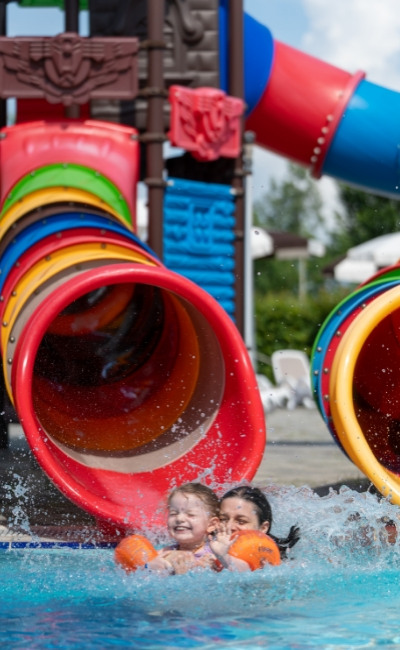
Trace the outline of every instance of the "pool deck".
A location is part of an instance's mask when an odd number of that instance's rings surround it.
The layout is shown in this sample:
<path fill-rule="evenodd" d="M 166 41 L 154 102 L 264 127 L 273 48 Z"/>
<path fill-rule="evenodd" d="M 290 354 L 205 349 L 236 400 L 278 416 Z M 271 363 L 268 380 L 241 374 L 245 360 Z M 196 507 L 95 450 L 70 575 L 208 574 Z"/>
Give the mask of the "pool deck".
<path fill-rule="evenodd" d="M 96 526 L 95 520 L 64 497 L 53 485 L 38 465 L 29 448 L 19 425 L 10 425 L 10 444 L 8 449 L 0 451 L 0 546 L 37 541 L 97 544 L 104 540 Z M 280 486 L 309 486 L 322 496 L 331 488 L 336 489 L 341 485 L 348 485 L 354 489 L 365 490 L 370 482 L 344 454 L 334 441 L 317 409 L 298 408 L 294 411 L 277 410 L 267 415 L 267 442 L 264 457 L 252 483 L 261 487 L 273 484 Z"/>

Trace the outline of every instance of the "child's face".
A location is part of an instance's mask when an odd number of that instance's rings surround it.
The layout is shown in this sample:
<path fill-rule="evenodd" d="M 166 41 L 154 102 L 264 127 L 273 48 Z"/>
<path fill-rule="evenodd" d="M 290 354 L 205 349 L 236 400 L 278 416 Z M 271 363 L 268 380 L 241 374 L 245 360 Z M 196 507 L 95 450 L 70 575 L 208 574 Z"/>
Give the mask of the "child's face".
<path fill-rule="evenodd" d="M 257 511 L 253 503 L 247 500 L 237 497 L 231 497 L 221 501 L 220 512 L 220 521 L 228 532 L 234 533 L 240 530 L 260 530 L 265 533 L 269 528 L 269 522 L 264 522 L 260 525 Z"/>
<path fill-rule="evenodd" d="M 178 543 L 180 549 L 185 550 L 193 550 L 200 546 L 205 540 L 208 533 L 215 529 L 218 519 L 215 517 L 211 517 L 203 501 L 195 495 L 176 492 L 172 497 L 169 503 L 168 512 L 168 519 L 167 523 L 170 536 Z"/>

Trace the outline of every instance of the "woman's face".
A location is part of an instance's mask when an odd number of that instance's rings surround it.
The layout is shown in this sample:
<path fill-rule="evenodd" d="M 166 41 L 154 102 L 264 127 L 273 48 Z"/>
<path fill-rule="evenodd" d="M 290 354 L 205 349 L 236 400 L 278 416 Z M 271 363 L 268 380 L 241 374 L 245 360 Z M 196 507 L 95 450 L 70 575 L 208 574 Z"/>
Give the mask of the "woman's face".
<path fill-rule="evenodd" d="M 269 522 L 264 522 L 260 524 L 256 507 L 253 503 L 239 497 L 230 497 L 222 500 L 220 508 L 220 520 L 227 532 L 234 533 L 241 530 L 259 530 L 265 533 L 269 530 Z"/>

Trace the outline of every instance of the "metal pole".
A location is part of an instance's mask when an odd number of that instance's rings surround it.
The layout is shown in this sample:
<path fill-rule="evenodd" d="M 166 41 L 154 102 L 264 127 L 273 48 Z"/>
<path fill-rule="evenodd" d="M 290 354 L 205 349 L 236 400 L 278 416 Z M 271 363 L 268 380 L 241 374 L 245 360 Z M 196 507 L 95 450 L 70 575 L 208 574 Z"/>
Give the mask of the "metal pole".
<path fill-rule="evenodd" d="M 8 447 L 9 443 L 8 428 L 9 420 L 8 422 L 7 411 L 11 410 L 6 406 L 10 404 L 5 385 L 3 370 L 3 364 L 1 361 L 0 366 L 0 445 L 0 449 L 4 449 Z M 0 36 L 7 36 L 6 6 L 6 2 L 3 0 L 0 3 Z M 4 99 L 0 99 L 0 128 L 7 126 L 7 101 Z M 18 418 L 12 408 L 13 414 L 12 421 L 17 422 Z"/>
<path fill-rule="evenodd" d="M 163 211 L 164 189 L 165 183 L 163 178 L 164 166 L 163 154 L 164 130 L 164 119 L 163 115 L 165 91 L 164 86 L 164 77 L 163 62 L 165 45 L 163 39 L 165 0 L 148 0 L 148 38 L 147 47 L 149 52 L 148 59 L 148 88 L 146 89 L 148 97 L 147 122 L 147 132 L 142 139 L 146 142 L 146 177 L 145 182 L 149 189 L 148 195 L 149 217 L 149 238 L 148 242 L 153 251 L 162 259 L 163 253 Z"/>
<path fill-rule="evenodd" d="M 253 201 L 251 185 L 252 181 L 253 151 L 253 146 L 255 137 L 253 132 L 245 132 L 244 137 L 244 166 L 246 173 L 244 184 L 245 188 L 244 243 L 244 340 L 254 367 L 256 356 L 254 328 L 254 267 L 251 250 L 251 239 L 250 235 L 253 222 Z"/>
<path fill-rule="evenodd" d="M 65 0 L 65 31 L 79 33 L 79 0 Z M 80 109 L 79 105 L 75 105 L 70 106 L 66 107 L 64 111 L 66 118 L 80 118 Z"/>
<path fill-rule="evenodd" d="M 245 247 L 244 242 L 246 235 L 244 221 L 244 188 L 243 177 L 244 173 L 242 155 L 242 150 L 236 160 L 233 184 L 236 196 L 236 236 L 235 247 L 236 277 L 235 288 L 236 296 L 235 313 L 236 325 L 243 336 L 244 333 L 244 251 Z M 244 56 L 243 35 L 243 0 L 230 0 L 229 5 L 229 95 L 244 99 L 244 65 L 243 60 Z M 242 134 L 243 132 L 243 119 L 242 121 Z"/>
<path fill-rule="evenodd" d="M 307 261 L 303 258 L 298 258 L 298 296 L 300 301 L 304 301 L 306 297 L 307 293 Z"/>
<path fill-rule="evenodd" d="M 65 32 L 79 32 L 79 0 L 65 0 Z"/>
<path fill-rule="evenodd" d="M 6 2 L 7 1 L 3 0 L 0 3 L 0 36 L 7 36 L 6 6 Z M 0 128 L 6 126 L 7 122 L 7 103 L 5 99 L 0 99 Z"/>

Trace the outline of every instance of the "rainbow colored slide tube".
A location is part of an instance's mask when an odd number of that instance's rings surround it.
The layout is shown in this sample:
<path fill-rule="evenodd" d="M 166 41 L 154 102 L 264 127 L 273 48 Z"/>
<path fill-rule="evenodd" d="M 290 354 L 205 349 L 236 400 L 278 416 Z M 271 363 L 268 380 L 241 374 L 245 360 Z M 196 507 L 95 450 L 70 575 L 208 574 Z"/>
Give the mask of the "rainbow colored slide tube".
<path fill-rule="evenodd" d="M 0 223 L 1 350 L 6 387 L 30 446 L 45 473 L 68 498 L 94 516 L 106 529 L 137 530 L 163 522 L 165 494 L 175 485 L 195 479 L 218 485 L 253 478 L 265 448 L 265 418 L 253 369 L 241 337 L 229 316 L 211 296 L 183 277 L 169 271 L 135 233 L 135 193 L 138 165 L 138 144 L 135 130 L 114 124 L 87 121 L 55 123 L 34 122 L 3 129 L 0 134 L 1 194 L 2 209 Z"/>
<path fill-rule="evenodd" d="M 336 442 L 383 495 L 396 504 L 400 503 L 400 264 L 379 272 L 346 298 L 331 313 L 322 326 L 315 343 L 312 355 L 312 380 L 319 410 Z"/>

